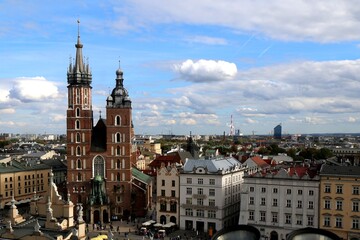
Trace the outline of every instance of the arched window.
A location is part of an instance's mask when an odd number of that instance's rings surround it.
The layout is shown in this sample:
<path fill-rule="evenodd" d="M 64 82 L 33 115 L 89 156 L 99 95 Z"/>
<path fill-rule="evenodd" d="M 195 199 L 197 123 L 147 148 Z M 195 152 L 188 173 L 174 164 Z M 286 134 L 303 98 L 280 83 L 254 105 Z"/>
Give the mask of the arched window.
<path fill-rule="evenodd" d="M 75 122 L 75 129 L 80 129 L 80 122 L 81 121 L 77 120 Z"/>
<path fill-rule="evenodd" d="M 122 168 L 121 167 L 120 159 L 117 159 L 116 168 L 118 169 Z"/>
<path fill-rule="evenodd" d="M 80 108 L 76 108 L 76 117 L 79 117 L 80 115 Z"/>
<path fill-rule="evenodd" d="M 77 168 L 80 169 L 82 168 L 81 164 L 81 160 L 79 158 L 77 161 Z"/>
<path fill-rule="evenodd" d="M 80 146 L 77 146 L 76 149 L 76 154 L 77 156 L 81 156 L 81 150 Z"/>
<path fill-rule="evenodd" d="M 80 104 L 80 89 L 78 88 L 76 88 L 76 104 Z"/>
<path fill-rule="evenodd" d="M 101 177 L 105 178 L 105 171 L 104 173 L 105 165 L 104 167 L 105 163 L 104 159 L 100 156 L 97 156 L 93 161 L 93 177 L 94 177 L 98 175 L 103 176 Z"/>
<path fill-rule="evenodd" d="M 121 117 L 120 116 L 116 116 L 115 119 L 115 125 L 118 125 L 116 126 L 121 125 Z"/>
<path fill-rule="evenodd" d="M 87 105 L 88 103 L 88 89 L 84 89 L 84 105 Z"/>
<path fill-rule="evenodd" d="M 77 143 L 81 142 L 81 134 L 80 133 L 76 133 L 76 141 Z"/>
<path fill-rule="evenodd" d="M 122 180 L 120 178 L 120 173 L 117 173 L 117 177 L 116 180 L 118 181 Z"/>
<path fill-rule="evenodd" d="M 121 134 L 120 133 L 116 133 L 116 142 L 119 143 L 121 142 Z"/>
<path fill-rule="evenodd" d="M 121 155 L 121 150 L 120 146 L 117 146 L 116 150 L 116 154 L 117 156 Z"/>
<path fill-rule="evenodd" d="M 81 181 L 81 173 L 79 172 L 77 176 L 77 180 L 80 181 Z"/>

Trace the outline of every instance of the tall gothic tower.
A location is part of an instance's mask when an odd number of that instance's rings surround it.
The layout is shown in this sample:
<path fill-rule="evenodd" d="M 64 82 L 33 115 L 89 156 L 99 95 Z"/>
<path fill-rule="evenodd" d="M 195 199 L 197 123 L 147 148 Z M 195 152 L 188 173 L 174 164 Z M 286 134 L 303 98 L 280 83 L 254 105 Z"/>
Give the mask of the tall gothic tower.
<path fill-rule="evenodd" d="M 126 90 L 123 85 L 123 73 L 119 68 L 116 72 L 116 80 L 115 87 L 106 101 L 106 119 L 100 118 L 94 127 L 93 121 L 92 100 L 92 75 L 88 64 L 84 63 L 82 52 L 83 45 L 80 40 L 80 34 L 78 33 L 75 62 L 70 64 L 67 72 L 68 92 L 67 131 L 67 153 L 68 171 L 67 175 L 68 189 L 73 203 L 83 205 L 86 221 L 91 223 L 108 222 L 113 216 L 128 218 L 132 212 L 132 206 L 134 202 L 132 198 L 132 180 L 131 169 L 136 157 L 132 143 L 134 136 L 134 131 L 132 123 L 132 114 L 131 101 Z"/>

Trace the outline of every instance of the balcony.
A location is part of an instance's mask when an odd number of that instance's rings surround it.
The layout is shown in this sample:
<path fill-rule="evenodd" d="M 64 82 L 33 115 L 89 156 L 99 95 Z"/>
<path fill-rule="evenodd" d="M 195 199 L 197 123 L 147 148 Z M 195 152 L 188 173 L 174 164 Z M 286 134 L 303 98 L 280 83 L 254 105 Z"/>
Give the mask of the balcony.
<path fill-rule="evenodd" d="M 181 207 L 186 209 L 187 208 L 195 209 L 196 211 L 196 209 L 207 210 L 212 210 L 217 211 L 219 209 L 218 206 L 213 206 L 203 205 L 187 204 L 181 204 Z"/>
<path fill-rule="evenodd" d="M 207 195 L 203 194 L 193 194 L 193 196 L 192 197 L 196 199 L 206 199 L 207 197 Z"/>

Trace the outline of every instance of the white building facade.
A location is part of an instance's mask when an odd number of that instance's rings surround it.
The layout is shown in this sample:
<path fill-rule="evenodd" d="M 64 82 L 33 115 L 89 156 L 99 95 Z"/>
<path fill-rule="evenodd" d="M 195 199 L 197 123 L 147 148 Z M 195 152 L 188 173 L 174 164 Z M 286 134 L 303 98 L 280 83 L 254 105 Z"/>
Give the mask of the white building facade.
<path fill-rule="evenodd" d="M 240 187 L 242 182 L 242 178 L 245 169 L 238 160 L 232 157 L 207 159 L 196 160 L 192 159 L 187 160 L 180 175 L 180 229 L 195 230 L 199 232 L 205 232 L 212 236 L 214 232 L 230 226 L 237 225 L 240 205 Z"/>
<path fill-rule="evenodd" d="M 259 229 L 263 240 L 264 239 L 279 240 L 286 239 L 287 234 L 297 229 L 308 227 L 318 228 L 318 208 L 319 176 L 315 174 L 311 174 L 305 167 L 294 167 L 292 168 L 282 169 L 274 171 L 261 172 L 251 175 L 245 175 L 241 196 L 241 204 L 239 224 L 249 224 L 254 226 Z"/>

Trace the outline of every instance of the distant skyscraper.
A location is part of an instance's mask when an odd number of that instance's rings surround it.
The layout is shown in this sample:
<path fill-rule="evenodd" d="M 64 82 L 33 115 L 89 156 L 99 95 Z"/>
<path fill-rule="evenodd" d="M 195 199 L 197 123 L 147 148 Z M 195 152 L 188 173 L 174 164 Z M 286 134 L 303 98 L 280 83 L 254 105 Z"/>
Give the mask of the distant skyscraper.
<path fill-rule="evenodd" d="M 277 139 L 281 139 L 282 137 L 282 127 L 280 123 L 279 125 L 277 125 L 274 129 L 274 138 Z"/>

